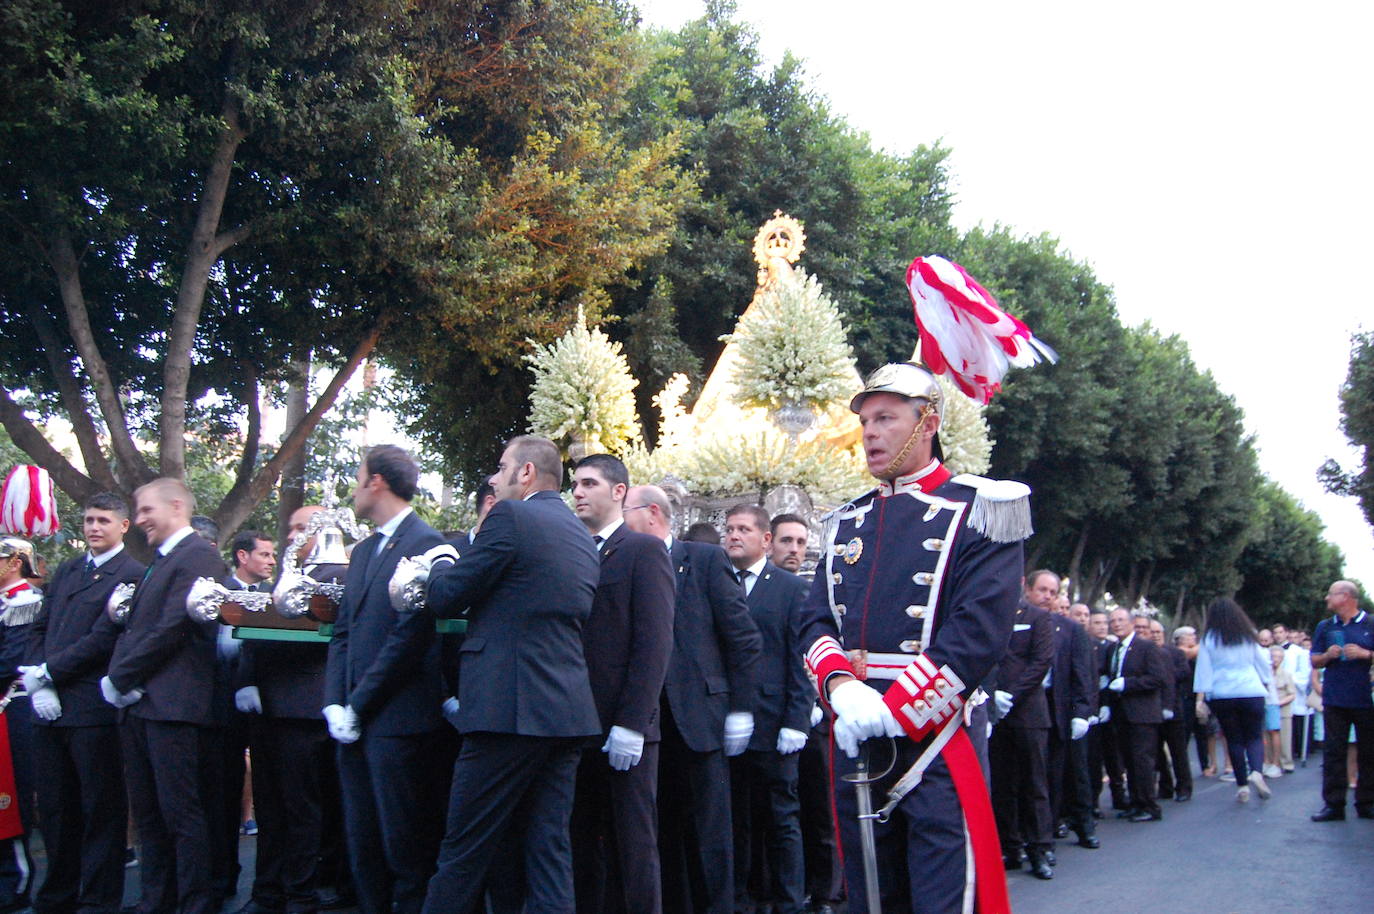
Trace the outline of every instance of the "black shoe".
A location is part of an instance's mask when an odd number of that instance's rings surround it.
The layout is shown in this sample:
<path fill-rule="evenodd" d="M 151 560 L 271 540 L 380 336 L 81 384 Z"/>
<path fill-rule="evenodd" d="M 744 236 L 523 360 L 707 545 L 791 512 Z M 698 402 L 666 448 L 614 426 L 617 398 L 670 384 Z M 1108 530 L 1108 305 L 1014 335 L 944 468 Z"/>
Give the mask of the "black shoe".
<path fill-rule="evenodd" d="M 1041 880 L 1051 880 L 1054 875 L 1053 869 L 1047 858 L 1048 852 L 1031 850 L 1028 855 L 1028 867 L 1032 875 Z"/>
<path fill-rule="evenodd" d="M 1018 850 L 1011 852 L 1004 852 L 1003 857 L 1004 869 L 1008 871 L 1013 871 L 1021 869 L 1027 859 L 1027 853 L 1023 850 Z"/>
<path fill-rule="evenodd" d="M 357 907 L 358 901 L 356 894 L 352 893 L 341 893 L 332 890 L 326 893 L 322 893 L 318 902 L 319 910 L 333 910 Z"/>
<path fill-rule="evenodd" d="M 1126 808 L 1116 812 L 1116 818 L 1121 819 L 1130 819 L 1139 814 L 1141 810 L 1134 808 Z"/>
<path fill-rule="evenodd" d="M 811 909 L 811 914 L 835 914 L 835 907 L 826 901 L 817 905 Z"/>
<path fill-rule="evenodd" d="M 1057 865 L 1057 857 L 1055 851 L 1052 849 L 1047 849 L 1043 854 L 1045 861 L 1052 867 Z"/>
<path fill-rule="evenodd" d="M 1355 812 L 1358 817 L 1364 819 L 1374 819 L 1374 803 L 1366 803 L 1364 804 L 1355 804 Z"/>
<path fill-rule="evenodd" d="M 1139 822 L 1158 821 L 1162 820 L 1162 812 L 1157 811 L 1153 812 L 1146 810 L 1142 810 L 1127 818 L 1131 822 Z"/>
<path fill-rule="evenodd" d="M 1317 822 L 1340 821 L 1344 821 L 1346 817 L 1344 809 L 1328 806 L 1324 806 L 1318 813 L 1314 814 L 1310 817 L 1312 821 Z"/>
<path fill-rule="evenodd" d="M 1077 831 L 1079 839 L 1077 843 L 1078 846 L 1090 849 L 1099 849 L 1101 845 L 1100 840 L 1093 831 L 1084 829 Z"/>
<path fill-rule="evenodd" d="M 1098 807 L 1093 807 L 1092 814 L 1093 818 L 1097 820 L 1101 820 L 1105 818 L 1103 811 Z"/>
<path fill-rule="evenodd" d="M 1181 803 L 1190 801 L 1192 797 L 1192 791 L 1179 790 L 1174 798 L 1175 802 Z"/>
<path fill-rule="evenodd" d="M 1067 838 L 1069 830 L 1068 825 L 1064 823 L 1060 823 L 1055 830 L 1054 835 L 1055 839 L 1062 839 Z"/>

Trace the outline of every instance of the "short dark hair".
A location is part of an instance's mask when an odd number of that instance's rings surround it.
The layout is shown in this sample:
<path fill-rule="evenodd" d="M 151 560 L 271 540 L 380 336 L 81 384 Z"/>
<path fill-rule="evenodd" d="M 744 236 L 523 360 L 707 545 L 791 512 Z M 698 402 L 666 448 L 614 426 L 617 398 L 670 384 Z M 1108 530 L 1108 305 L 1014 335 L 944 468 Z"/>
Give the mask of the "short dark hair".
<path fill-rule="evenodd" d="M 209 517 L 204 515 L 193 515 L 188 522 L 198 535 L 212 543 L 218 545 L 220 534 L 220 526 Z"/>
<path fill-rule="evenodd" d="M 575 465 L 575 471 L 585 467 L 594 471 L 613 487 L 618 484 L 629 487 L 629 473 L 625 465 L 620 459 L 608 454 L 594 454 L 584 458 Z"/>
<path fill-rule="evenodd" d="M 1026 576 L 1026 588 L 1034 587 L 1041 576 L 1047 575 L 1051 575 L 1055 577 L 1057 581 L 1062 581 L 1061 577 L 1056 573 L 1048 569 L 1037 569 Z"/>
<path fill-rule="evenodd" d="M 513 455 L 518 465 L 529 463 L 534 466 L 537 477 L 541 478 L 547 483 L 552 482 L 554 489 L 561 488 L 563 479 L 563 465 L 561 456 L 556 445 L 547 438 L 531 435 L 524 435 L 509 439 L 505 448 L 513 451 Z"/>
<path fill-rule="evenodd" d="M 799 515 L 792 513 L 782 513 L 772 518 L 770 525 L 770 532 L 776 535 L 777 528 L 783 524 L 790 523 L 801 524 L 809 529 L 809 524 Z"/>
<path fill-rule="evenodd" d="M 416 494 L 419 475 L 419 468 L 411 456 L 403 449 L 397 446 L 388 444 L 371 447 L 365 454 L 363 464 L 367 476 L 376 475 L 381 476 L 392 493 L 409 503 Z"/>
<path fill-rule="evenodd" d="M 732 517 L 748 513 L 760 531 L 770 531 L 770 521 L 768 513 L 760 506 L 755 504 L 737 504 L 726 511 L 726 522 Z"/>
<path fill-rule="evenodd" d="M 480 510 L 482 503 L 489 497 L 494 496 L 495 492 L 494 488 L 488 480 L 483 480 L 478 486 L 474 493 L 474 508 Z"/>
<path fill-rule="evenodd" d="M 230 543 L 230 557 L 235 569 L 243 565 L 239 560 L 238 555 L 240 551 L 251 553 L 254 549 L 257 542 L 262 541 L 272 542 L 272 538 L 257 530 L 244 530 L 236 534 Z"/>
<path fill-rule="evenodd" d="M 129 509 L 127 503 L 116 494 L 108 492 L 102 492 L 92 496 L 86 501 L 83 510 L 97 510 L 111 512 L 125 519 L 129 519 Z"/>
<path fill-rule="evenodd" d="M 704 521 L 692 524 L 686 532 L 683 538 L 686 541 L 719 545 L 721 541 L 719 532 L 714 525 Z"/>

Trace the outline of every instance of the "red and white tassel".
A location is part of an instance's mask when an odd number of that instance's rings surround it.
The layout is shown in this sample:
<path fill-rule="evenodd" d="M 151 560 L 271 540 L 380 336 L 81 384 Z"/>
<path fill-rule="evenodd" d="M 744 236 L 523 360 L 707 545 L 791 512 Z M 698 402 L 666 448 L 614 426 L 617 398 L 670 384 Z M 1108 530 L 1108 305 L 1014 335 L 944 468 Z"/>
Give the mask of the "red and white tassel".
<path fill-rule="evenodd" d="M 0 494 L 0 528 L 5 532 L 29 538 L 47 536 L 58 530 L 60 525 L 51 477 L 45 469 L 31 465 L 18 465 L 10 472 Z"/>

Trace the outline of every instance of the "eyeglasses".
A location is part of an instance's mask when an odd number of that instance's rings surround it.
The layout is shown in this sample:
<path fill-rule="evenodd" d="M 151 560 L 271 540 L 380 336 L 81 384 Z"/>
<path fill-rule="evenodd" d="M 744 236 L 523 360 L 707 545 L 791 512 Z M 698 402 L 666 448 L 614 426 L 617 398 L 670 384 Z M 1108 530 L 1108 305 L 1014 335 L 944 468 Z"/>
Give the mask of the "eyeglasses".
<path fill-rule="evenodd" d="M 636 510 L 652 507 L 651 505 L 643 504 L 645 505 L 627 506 L 622 510 L 626 512 Z"/>

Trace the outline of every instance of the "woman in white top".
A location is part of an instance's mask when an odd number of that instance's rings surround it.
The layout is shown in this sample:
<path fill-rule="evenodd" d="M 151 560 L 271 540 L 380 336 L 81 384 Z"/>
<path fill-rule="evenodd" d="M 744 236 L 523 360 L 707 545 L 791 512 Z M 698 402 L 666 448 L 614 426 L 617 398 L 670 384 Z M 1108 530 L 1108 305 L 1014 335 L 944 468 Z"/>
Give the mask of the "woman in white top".
<path fill-rule="evenodd" d="M 1249 801 L 1251 786 L 1265 800 L 1271 795 L 1262 773 L 1265 701 L 1272 681 L 1270 658 L 1259 644 L 1255 626 L 1238 604 L 1225 597 L 1211 603 L 1206 612 L 1206 631 L 1199 649 L 1193 687 L 1197 697 L 1199 717 L 1214 713 L 1224 733 L 1238 786 L 1237 799 L 1242 802 Z"/>

